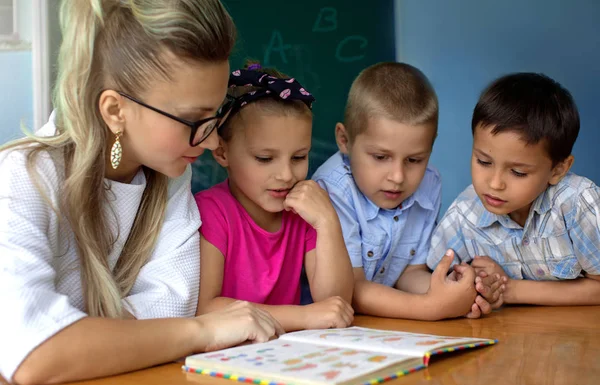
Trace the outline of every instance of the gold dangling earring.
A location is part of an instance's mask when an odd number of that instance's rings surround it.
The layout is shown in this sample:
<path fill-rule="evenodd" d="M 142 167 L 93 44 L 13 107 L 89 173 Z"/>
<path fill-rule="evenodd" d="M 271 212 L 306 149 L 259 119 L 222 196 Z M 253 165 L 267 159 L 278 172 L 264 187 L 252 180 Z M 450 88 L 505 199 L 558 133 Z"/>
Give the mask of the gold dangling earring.
<path fill-rule="evenodd" d="M 116 170 L 118 167 L 121 161 L 122 155 L 122 147 L 120 142 L 120 138 L 123 134 L 122 131 L 117 131 L 115 134 L 115 141 L 111 149 L 111 162 L 112 168 Z"/>

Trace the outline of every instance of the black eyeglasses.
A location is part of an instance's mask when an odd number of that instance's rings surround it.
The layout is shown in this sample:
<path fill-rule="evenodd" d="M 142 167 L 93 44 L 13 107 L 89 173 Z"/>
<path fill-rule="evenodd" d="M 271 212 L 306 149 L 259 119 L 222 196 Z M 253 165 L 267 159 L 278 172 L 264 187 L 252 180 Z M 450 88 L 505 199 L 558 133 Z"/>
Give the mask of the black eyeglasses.
<path fill-rule="evenodd" d="M 209 137 L 214 130 L 223 122 L 225 121 L 234 103 L 234 99 L 228 96 L 217 112 L 216 116 L 203 119 L 193 122 L 180 118 L 149 105 L 129 95 L 119 91 L 116 92 L 122 96 L 140 105 L 160 114 L 185 125 L 189 127 L 191 131 L 189 143 L 191 147 L 197 146 Z"/>

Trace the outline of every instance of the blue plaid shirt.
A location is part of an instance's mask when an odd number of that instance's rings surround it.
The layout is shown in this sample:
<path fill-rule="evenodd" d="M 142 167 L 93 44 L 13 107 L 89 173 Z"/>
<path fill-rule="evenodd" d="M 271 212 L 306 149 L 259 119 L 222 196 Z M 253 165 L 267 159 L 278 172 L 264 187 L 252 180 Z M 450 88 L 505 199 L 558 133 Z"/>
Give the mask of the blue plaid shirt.
<path fill-rule="evenodd" d="M 578 277 L 584 272 L 594 276 L 600 274 L 600 188 L 587 178 L 568 173 L 557 185 L 548 187 L 534 202 L 523 228 L 506 215 L 498 216 L 486 210 L 471 185 L 454 201 L 436 229 L 432 238 L 427 264 L 431 269 L 437 265 L 448 247 L 453 249 L 457 256 L 455 262 L 472 260 L 475 255 L 487 255 L 498 263 L 512 279 L 544 280 L 573 279 Z"/>
<path fill-rule="evenodd" d="M 431 236 L 441 206 L 441 180 L 437 171 L 429 166 L 417 191 L 404 201 L 401 206 L 393 210 L 381 209 L 362 194 L 354 181 L 347 156 L 338 152 L 328 159 L 316 172 L 313 177 L 328 193 L 340 220 L 346 245 L 353 267 L 363 267 L 366 279 L 389 286 L 393 286 L 408 264 L 425 264 Z"/>

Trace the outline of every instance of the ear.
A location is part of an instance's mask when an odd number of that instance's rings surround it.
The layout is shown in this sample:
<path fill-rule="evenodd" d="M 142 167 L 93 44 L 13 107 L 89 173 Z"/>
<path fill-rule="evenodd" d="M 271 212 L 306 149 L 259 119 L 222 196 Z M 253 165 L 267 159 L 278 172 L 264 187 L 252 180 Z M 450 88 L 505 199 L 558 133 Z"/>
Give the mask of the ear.
<path fill-rule="evenodd" d="M 553 168 L 552 173 L 549 184 L 554 185 L 558 184 L 571 168 L 574 162 L 574 155 L 570 155 L 566 159 L 559 163 Z"/>
<path fill-rule="evenodd" d="M 337 122 L 335 129 L 335 134 L 336 142 L 341 153 L 348 155 L 351 146 L 349 136 L 345 127 L 343 123 Z"/>
<path fill-rule="evenodd" d="M 212 152 L 213 157 L 217 162 L 219 164 L 223 167 L 226 168 L 228 167 L 228 144 L 223 139 L 219 137 L 219 143 L 218 147 L 214 150 Z"/>
<path fill-rule="evenodd" d="M 124 132 L 125 128 L 125 120 L 123 108 L 123 98 L 115 90 L 107 90 L 102 92 L 99 99 L 98 106 L 101 115 L 104 121 L 111 131 L 115 134 L 118 132 Z"/>

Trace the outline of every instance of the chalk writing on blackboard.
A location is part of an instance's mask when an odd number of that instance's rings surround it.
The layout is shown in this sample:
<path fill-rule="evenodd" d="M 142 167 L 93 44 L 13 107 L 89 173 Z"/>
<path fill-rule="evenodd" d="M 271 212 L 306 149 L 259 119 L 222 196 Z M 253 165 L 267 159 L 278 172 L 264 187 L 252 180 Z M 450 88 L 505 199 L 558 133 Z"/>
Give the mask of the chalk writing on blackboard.
<path fill-rule="evenodd" d="M 267 47 L 265 51 L 263 62 L 264 66 L 270 66 L 271 61 L 270 58 L 273 51 L 279 53 L 282 62 L 286 64 L 288 63 L 285 51 L 293 47 L 289 44 L 284 44 L 282 34 L 278 30 L 274 30 L 271 35 L 271 38 Z"/>
<path fill-rule="evenodd" d="M 312 29 L 313 32 L 329 32 L 337 30 L 337 9 L 330 7 L 323 7 L 319 12 Z M 330 25 L 324 25 L 326 21 Z"/>
<path fill-rule="evenodd" d="M 341 41 L 337 46 L 335 55 L 337 60 L 341 62 L 351 62 L 355 61 L 360 60 L 365 56 L 364 52 L 368 44 L 368 40 L 364 37 L 359 35 L 351 35 L 353 36 L 348 36 Z M 358 46 L 363 53 L 359 54 L 352 55 L 344 54 L 343 50 L 346 45 L 356 48 Z"/>

